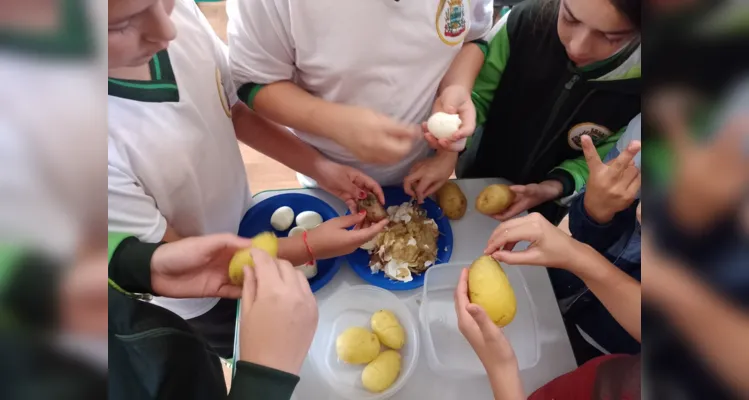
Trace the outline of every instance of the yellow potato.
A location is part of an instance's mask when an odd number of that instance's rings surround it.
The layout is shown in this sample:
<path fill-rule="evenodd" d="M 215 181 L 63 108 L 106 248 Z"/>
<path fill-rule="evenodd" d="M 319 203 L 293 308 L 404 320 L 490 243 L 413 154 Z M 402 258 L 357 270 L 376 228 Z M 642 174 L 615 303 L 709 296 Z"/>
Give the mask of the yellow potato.
<path fill-rule="evenodd" d="M 495 324 L 501 327 L 508 325 L 514 318 L 516 311 L 516 299 L 511 285 L 499 262 L 488 256 L 482 256 L 473 262 L 469 269 L 468 282 L 469 296 L 471 303 L 476 304 L 482 307 Z"/>
<path fill-rule="evenodd" d="M 336 350 L 338 358 L 343 361 L 350 364 L 365 364 L 370 362 L 376 358 L 380 351 L 380 343 L 376 335 L 365 328 L 359 327 L 352 327 L 347 329 L 336 338 Z"/>
<path fill-rule="evenodd" d="M 466 197 L 457 184 L 451 181 L 447 181 L 436 193 L 437 201 L 446 216 L 452 220 L 460 220 L 465 214 L 467 206 L 467 201 Z"/>
<path fill-rule="evenodd" d="M 385 310 L 380 310 L 372 315 L 370 322 L 372 331 L 376 334 L 381 343 L 392 349 L 399 350 L 402 348 L 405 342 L 405 333 L 403 328 L 396 317 L 391 311 Z"/>
<path fill-rule="evenodd" d="M 389 388 L 396 380 L 400 372 L 401 366 L 401 357 L 399 353 L 393 350 L 386 350 L 379 355 L 376 359 L 368 364 L 364 369 L 362 373 L 362 383 L 366 390 L 376 393 L 382 392 Z"/>
<path fill-rule="evenodd" d="M 231 282 L 235 285 L 243 285 L 244 276 L 243 267 L 246 265 L 250 267 L 254 267 L 254 262 L 250 253 L 250 249 L 253 248 L 261 249 L 267 253 L 272 257 L 277 257 L 278 249 L 278 241 L 275 235 L 269 232 L 264 232 L 252 238 L 251 247 L 237 251 L 232 258 L 229 265 L 229 275 Z"/>
<path fill-rule="evenodd" d="M 486 215 L 493 215 L 501 212 L 508 208 L 515 198 L 515 193 L 509 189 L 509 185 L 499 184 L 493 184 L 484 188 L 477 198 L 475 206 L 478 211 Z"/>

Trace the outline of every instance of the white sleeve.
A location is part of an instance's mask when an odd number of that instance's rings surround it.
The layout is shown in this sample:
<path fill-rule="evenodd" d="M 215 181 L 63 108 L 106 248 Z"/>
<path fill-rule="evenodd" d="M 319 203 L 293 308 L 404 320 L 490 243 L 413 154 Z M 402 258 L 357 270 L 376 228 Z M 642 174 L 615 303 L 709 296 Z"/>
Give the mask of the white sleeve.
<path fill-rule="evenodd" d="M 503 16 L 497 22 L 482 39 L 488 43 L 490 43 L 502 27 L 507 23 L 511 10 Z"/>
<path fill-rule="evenodd" d="M 148 196 L 132 175 L 131 171 L 127 171 L 120 167 L 114 166 L 110 159 L 108 166 L 108 231 L 132 234 L 144 242 L 158 242 L 162 240 L 166 231 L 167 222 L 156 206 L 155 200 L 150 196 Z"/>
<path fill-rule="evenodd" d="M 218 36 L 203 13 L 199 8 L 194 0 L 181 0 L 194 12 L 199 24 L 203 29 L 212 39 L 214 46 L 215 59 L 220 72 L 222 85 L 228 98 L 230 107 L 234 105 L 238 100 L 236 88 L 231 77 L 231 71 L 228 60 L 228 47 Z"/>
<path fill-rule="evenodd" d="M 227 33 L 229 45 L 229 57 L 233 80 L 238 90 L 246 83 L 265 84 L 293 79 L 295 68 L 295 53 L 293 39 L 290 34 L 290 18 L 288 4 L 288 0 L 228 0 L 227 5 L 228 22 Z"/>
<path fill-rule="evenodd" d="M 484 38 L 492 28 L 493 18 L 493 0 L 474 0 L 469 3 L 471 6 L 471 23 L 469 31 L 466 37 L 466 42 L 478 40 Z"/>

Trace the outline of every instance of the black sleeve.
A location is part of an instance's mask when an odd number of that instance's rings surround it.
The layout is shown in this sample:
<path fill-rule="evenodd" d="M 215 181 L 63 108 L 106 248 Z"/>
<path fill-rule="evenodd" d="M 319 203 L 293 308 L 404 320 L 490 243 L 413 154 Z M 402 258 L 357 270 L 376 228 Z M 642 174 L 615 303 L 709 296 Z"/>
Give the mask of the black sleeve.
<path fill-rule="evenodd" d="M 271 368 L 243 361 L 237 361 L 236 370 L 236 374 L 232 382 L 228 399 L 259 400 L 290 400 L 294 390 L 300 379 L 298 376 Z"/>
<path fill-rule="evenodd" d="M 5 274 L 0 285 L 0 313 L 4 312 L 12 316 L 15 323 L 24 328 L 34 330 L 44 330 L 56 327 L 59 319 L 58 308 L 62 273 L 66 269 L 57 262 L 43 255 L 26 253 L 0 272 Z"/>
<path fill-rule="evenodd" d="M 121 242 L 110 259 L 108 271 L 109 279 L 123 290 L 128 292 L 137 293 L 148 293 L 153 294 L 151 283 L 151 259 L 156 249 L 164 243 L 144 243 L 133 237 L 129 237 Z"/>

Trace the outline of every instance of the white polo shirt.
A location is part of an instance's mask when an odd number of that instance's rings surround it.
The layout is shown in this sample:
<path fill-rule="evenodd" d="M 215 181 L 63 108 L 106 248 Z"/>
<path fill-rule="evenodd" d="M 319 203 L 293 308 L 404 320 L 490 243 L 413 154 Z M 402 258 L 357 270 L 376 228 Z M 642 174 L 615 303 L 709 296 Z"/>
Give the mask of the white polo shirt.
<path fill-rule="evenodd" d="M 260 85 L 290 79 L 310 93 L 328 101 L 367 107 L 404 122 L 420 123 L 428 118 L 439 83 L 464 42 L 483 38 L 492 27 L 493 2 L 489 0 L 370 0 L 356 1 L 324 0 L 307 1 L 291 0 L 229 0 L 227 4 L 230 63 L 235 86 L 251 94 L 240 99 L 250 104 Z M 431 150 L 422 137 L 410 155 L 395 165 L 385 166 L 364 164 L 335 142 L 303 132 L 294 132 L 303 140 L 315 147 L 332 160 L 358 168 L 383 184 L 400 184 L 413 163 L 427 156 Z"/>
<path fill-rule="evenodd" d="M 177 28 L 177 38 L 150 62 L 152 82 L 109 80 L 108 207 L 109 231 L 130 233 L 147 242 L 158 242 L 163 238 L 167 224 L 183 237 L 225 232 L 236 233 L 241 219 L 250 204 L 250 193 L 231 118 L 230 108 L 236 98 L 229 74 L 225 45 L 218 39 L 205 18 L 192 0 L 178 0 L 171 17 Z M 153 301 L 187 319 L 196 317 L 208 311 L 219 301 L 215 298 L 199 299 L 179 299 L 157 298 Z"/>

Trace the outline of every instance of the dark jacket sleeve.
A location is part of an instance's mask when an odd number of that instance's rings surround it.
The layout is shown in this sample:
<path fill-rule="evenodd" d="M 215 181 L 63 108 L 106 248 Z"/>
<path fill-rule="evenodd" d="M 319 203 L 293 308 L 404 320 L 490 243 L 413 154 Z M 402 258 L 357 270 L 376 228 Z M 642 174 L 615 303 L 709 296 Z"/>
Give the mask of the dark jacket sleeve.
<path fill-rule="evenodd" d="M 155 251 L 163 243 L 144 243 L 133 237 L 129 237 L 120 241 L 109 260 L 109 268 L 108 272 L 110 283 L 114 285 L 117 290 L 124 291 L 130 293 L 146 293 L 153 294 L 151 283 L 151 259 Z"/>
<path fill-rule="evenodd" d="M 261 400 L 286 400 L 290 399 L 295 388 L 300 379 L 298 376 L 267 367 L 243 361 L 237 361 L 236 370 L 236 374 L 232 382 L 228 399 Z"/>
<path fill-rule="evenodd" d="M 569 215 L 569 228 L 573 238 L 581 242 L 588 244 L 599 252 L 603 253 L 617 242 L 625 232 L 631 231 L 636 220 L 636 210 L 639 200 L 634 202 L 630 207 L 616 214 L 612 220 L 605 224 L 599 224 L 588 215 L 584 206 L 584 196 L 588 194 L 584 192 L 571 203 Z"/>

